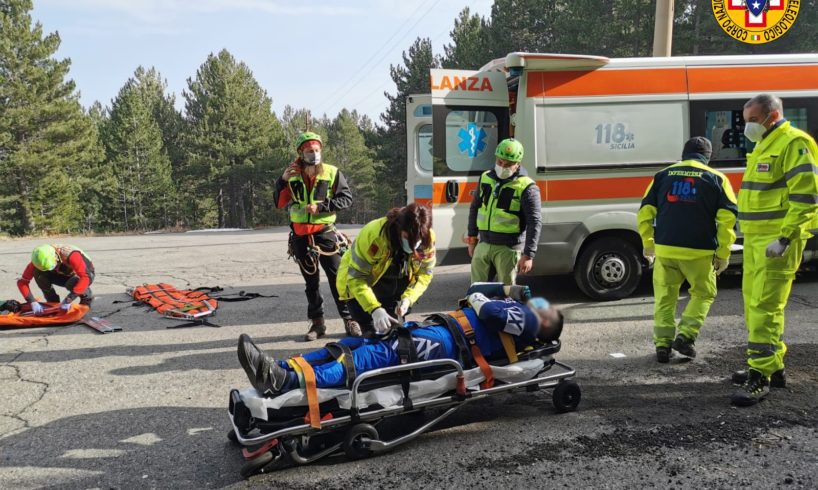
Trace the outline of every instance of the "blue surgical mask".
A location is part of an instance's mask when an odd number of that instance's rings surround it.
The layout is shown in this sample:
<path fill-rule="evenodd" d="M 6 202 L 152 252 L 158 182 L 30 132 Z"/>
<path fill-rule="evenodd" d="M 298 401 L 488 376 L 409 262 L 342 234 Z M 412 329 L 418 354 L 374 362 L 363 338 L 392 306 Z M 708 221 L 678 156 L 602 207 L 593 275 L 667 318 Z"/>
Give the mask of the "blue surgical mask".
<path fill-rule="evenodd" d="M 406 238 L 401 238 L 401 246 L 403 251 L 407 254 L 412 254 L 416 248 L 417 249 L 421 244 L 421 241 L 418 241 L 413 249 Z"/>
<path fill-rule="evenodd" d="M 537 310 L 545 310 L 549 308 L 550 304 L 545 298 L 541 297 L 533 297 L 526 302 L 527 306 L 532 309 Z"/>

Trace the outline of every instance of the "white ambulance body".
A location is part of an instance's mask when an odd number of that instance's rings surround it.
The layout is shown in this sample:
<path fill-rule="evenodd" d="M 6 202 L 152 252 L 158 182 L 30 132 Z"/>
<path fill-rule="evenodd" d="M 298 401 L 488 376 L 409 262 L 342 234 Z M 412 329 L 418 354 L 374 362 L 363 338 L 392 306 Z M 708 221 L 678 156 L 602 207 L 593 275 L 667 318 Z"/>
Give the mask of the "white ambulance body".
<path fill-rule="evenodd" d="M 431 95 L 412 96 L 406 110 L 409 153 L 407 189 L 409 200 L 432 204 L 440 263 L 468 263 L 464 237 L 469 208 L 480 174 L 494 165 L 494 149 L 499 141 L 511 135 L 521 141 L 526 151 L 522 163 L 541 191 L 543 224 L 533 275 L 573 274 L 580 289 L 594 299 L 617 299 L 632 294 L 645 271 L 635 214 L 647 185 L 658 170 L 680 159 L 683 144 L 690 136 L 705 136 L 714 143 L 711 165 L 727 175 L 738 193 L 750 142 L 743 137 L 742 104 L 762 91 L 776 94 L 784 100 L 785 116 L 796 126 L 818 136 L 818 54 L 607 59 L 602 57 L 547 54 L 513 53 L 476 71 L 431 70 Z M 818 256 L 813 239 L 805 253 L 805 262 Z M 433 159 L 428 159 L 430 135 Z M 734 254 L 733 263 L 740 262 L 740 254 Z"/>

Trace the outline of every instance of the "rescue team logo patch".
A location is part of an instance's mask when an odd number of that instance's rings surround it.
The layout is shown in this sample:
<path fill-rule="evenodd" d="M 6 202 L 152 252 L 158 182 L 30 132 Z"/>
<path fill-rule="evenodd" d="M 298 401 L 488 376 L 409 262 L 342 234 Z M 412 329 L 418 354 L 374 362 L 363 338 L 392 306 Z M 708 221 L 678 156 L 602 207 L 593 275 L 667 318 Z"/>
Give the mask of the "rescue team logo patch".
<path fill-rule="evenodd" d="M 738 41 L 750 44 L 762 44 L 776 40 L 787 32 L 795 22 L 799 11 L 801 2 L 797 0 L 711 0 L 712 10 L 717 22 L 726 33 Z"/>
<path fill-rule="evenodd" d="M 759 163 L 758 162 L 756 171 L 759 172 L 769 172 L 770 167 L 770 163 Z"/>

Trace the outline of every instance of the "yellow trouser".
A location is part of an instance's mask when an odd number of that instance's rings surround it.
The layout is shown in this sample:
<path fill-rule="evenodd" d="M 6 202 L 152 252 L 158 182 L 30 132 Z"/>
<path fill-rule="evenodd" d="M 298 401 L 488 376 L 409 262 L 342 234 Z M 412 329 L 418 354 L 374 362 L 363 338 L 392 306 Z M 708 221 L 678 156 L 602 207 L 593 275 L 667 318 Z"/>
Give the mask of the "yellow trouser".
<path fill-rule="evenodd" d="M 716 282 L 712 256 L 692 259 L 673 259 L 656 257 L 653 273 L 653 286 L 655 299 L 654 312 L 654 344 L 658 347 L 669 347 L 676 336 L 675 314 L 681 285 L 686 279 L 690 286 L 689 293 L 690 299 L 682 314 L 678 327 L 679 333 L 691 340 L 695 341 L 703 324 L 716 295 Z"/>
<path fill-rule="evenodd" d="M 782 258 L 766 258 L 765 253 L 766 247 L 779 235 L 761 234 L 744 235 L 742 291 L 744 299 L 744 312 L 748 335 L 747 355 L 749 367 L 756 369 L 768 377 L 774 372 L 784 368 L 784 358 L 787 348 L 782 339 L 785 323 L 784 311 L 791 289 L 791 285 L 801 261 L 806 241 L 803 237 L 793 240 Z"/>

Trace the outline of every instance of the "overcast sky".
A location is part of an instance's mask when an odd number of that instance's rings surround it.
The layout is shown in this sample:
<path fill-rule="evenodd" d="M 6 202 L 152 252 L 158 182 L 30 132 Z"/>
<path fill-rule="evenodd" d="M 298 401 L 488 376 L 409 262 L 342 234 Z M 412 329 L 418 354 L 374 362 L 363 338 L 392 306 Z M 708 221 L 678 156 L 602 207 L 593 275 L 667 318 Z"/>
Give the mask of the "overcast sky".
<path fill-rule="evenodd" d="M 367 114 L 377 122 L 387 103 L 383 91 L 396 92 L 389 74 L 389 65 L 402 63 L 401 53 L 418 37 L 431 37 L 436 54 L 441 54 L 458 13 L 467 5 L 475 12 L 487 17 L 493 0 L 354 0 L 319 0 L 300 2 L 289 0 L 34 0 L 33 18 L 41 22 L 46 32 L 58 31 L 63 42 L 56 56 L 72 59 L 70 77 L 76 81 L 83 105 L 88 106 L 97 100 L 107 106 L 138 65 L 158 68 L 177 98 L 177 107 L 183 108 L 182 91 L 209 54 L 226 48 L 239 60 L 248 64 L 256 79 L 272 98 L 274 110 L 279 114 L 286 104 L 334 117 L 343 106 Z"/>

